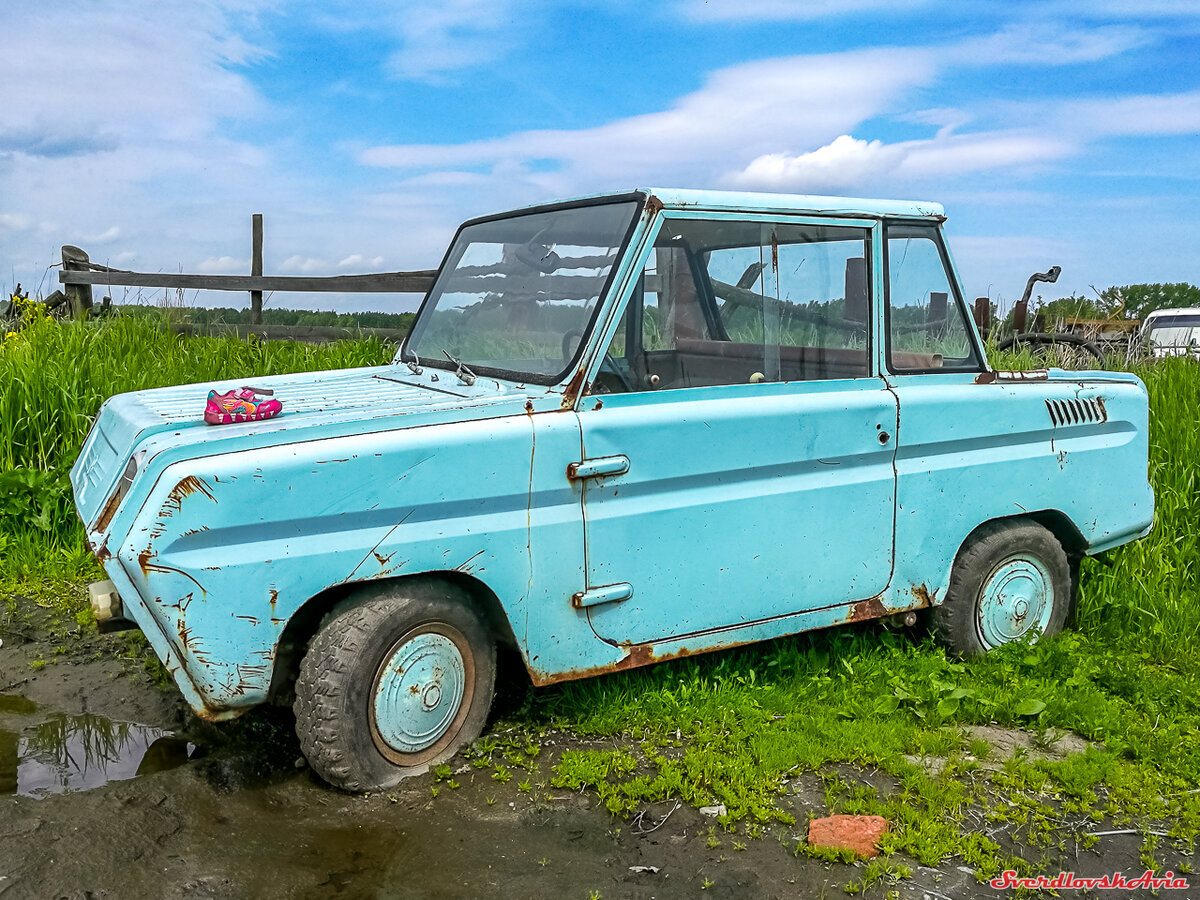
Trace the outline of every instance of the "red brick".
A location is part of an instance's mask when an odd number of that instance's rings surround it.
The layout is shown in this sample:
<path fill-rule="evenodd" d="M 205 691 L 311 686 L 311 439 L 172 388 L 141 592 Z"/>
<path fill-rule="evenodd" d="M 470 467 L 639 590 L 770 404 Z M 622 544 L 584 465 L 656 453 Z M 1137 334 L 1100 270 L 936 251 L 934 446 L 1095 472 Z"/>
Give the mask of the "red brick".
<path fill-rule="evenodd" d="M 853 851 L 857 856 L 866 858 L 878 856 L 877 843 L 888 830 L 887 820 L 879 816 L 835 815 L 812 820 L 809 825 L 808 838 L 809 844 L 816 848 L 837 850 L 844 849 Z"/>

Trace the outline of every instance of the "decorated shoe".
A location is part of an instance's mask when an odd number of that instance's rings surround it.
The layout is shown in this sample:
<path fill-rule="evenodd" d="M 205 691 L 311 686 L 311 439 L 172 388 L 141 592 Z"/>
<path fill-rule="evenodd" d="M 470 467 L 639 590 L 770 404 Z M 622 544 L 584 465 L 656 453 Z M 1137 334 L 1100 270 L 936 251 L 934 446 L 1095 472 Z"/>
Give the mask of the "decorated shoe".
<path fill-rule="evenodd" d="M 204 418 L 205 422 L 211 425 L 238 423 L 253 420 L 269 419 L 279 414 L 283 408 L 281 402 L 274 399 L 265 399 L 273 396 L 272 390 L 243 387 L 237 390 L 232 390 L 220 395 L 214 390 L 209 392 Z"/>

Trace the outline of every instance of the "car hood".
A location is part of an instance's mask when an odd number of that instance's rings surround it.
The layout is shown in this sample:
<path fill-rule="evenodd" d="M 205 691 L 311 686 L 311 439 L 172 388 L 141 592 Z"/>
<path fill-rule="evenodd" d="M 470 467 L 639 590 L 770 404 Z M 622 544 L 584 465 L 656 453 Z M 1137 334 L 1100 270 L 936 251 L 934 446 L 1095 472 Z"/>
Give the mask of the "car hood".
<path fill-rule="evenodd" d="M 293 442 L 519 413 L 535 395 L 540 407 L 550 401 L 545 388 L 531 388 L 490 379 L 480 379 L 467 387 L 453 373 L 427 368 L 418 376 L 398 365 L 285 375 L 175 386 L 116 395 L 104 403 L 70 475 L 80 516 L 92 532 L 103 505 L 123 478 L 130 480 L 146 470 L 153 457 L 166 453 L 173 458 L 202 456 Z M 224 393 L 245 386 L 271 390 L 284 409 L 274 419 L 216 426 L 207 425 L 202 419 L 210 389 Z"/>

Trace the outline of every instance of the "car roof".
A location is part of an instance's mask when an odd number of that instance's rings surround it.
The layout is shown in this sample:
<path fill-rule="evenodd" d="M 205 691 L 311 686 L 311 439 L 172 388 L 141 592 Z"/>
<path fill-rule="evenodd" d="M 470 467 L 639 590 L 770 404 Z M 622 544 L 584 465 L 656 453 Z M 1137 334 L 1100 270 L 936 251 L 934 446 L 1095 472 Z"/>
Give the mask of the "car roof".
<path fill-rule="evenodd" d="M 1147 314 L 1144 322 L 1147 322 L 1154 318 L 1171 315 L 1188 315 L 1200 317 L 1200 307 L 1190 307 L 1188 308 L 1168 308 L 1155 310 Z"/>
<path fill-rule="evenodd" d="M 930 201 L 853 198 L 761 192 L 671 189 L 654 188 L 641 191 L 661 201 L 664 207 L 674 209 L 706 209 L 726 211 L 750 211 L 804 213 L 861 217 L 884 217 L 925 218 L 940 221 L 946 219 L 943 205 Z"/>
<path fill-rule="evenodd" d="M 669 210 L 699 210 L 725 212 L 747 212 L 834 215 L 861 218 L 890 218 L 924 219 L 940 222 L 946 218 L 943 205 L 930 201 L 852 198 L 761 192 L 663 188 L 640 188 L 632 191 L 598 193 L 549 203 L 540 203 L 510 212 L 514 213 L 612 198 L 630 199 L 638 194 L 645 195 Z"/>

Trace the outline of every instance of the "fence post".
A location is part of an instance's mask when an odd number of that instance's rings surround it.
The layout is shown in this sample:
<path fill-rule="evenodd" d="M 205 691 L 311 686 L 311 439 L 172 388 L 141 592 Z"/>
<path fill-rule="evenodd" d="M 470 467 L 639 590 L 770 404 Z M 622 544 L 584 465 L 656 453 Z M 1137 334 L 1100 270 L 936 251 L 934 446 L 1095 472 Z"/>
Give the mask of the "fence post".
<path fill-rule="evenodd" d="M 973 316 L 977 327 L 981 335 L 986 337 L 991 329 L 991 306 L 989 297 L 977 297 L 974 303 L 973 310 Z"/>
<path fill-rule="evenodd" d="M 261 277 L 263 273 L 262 248 L 263 242 L 263 219 L 262 214 L 252 214 L 252 252 L 251 275 Z M 262 302 L 263 296 L 261 291 L 250 291 L 251 305 L 251 324 L 262 326 Z"/>
<path fill-rule="evenodd" d="M 92 285 L 66 284 L 65 289 L 68 304 L 72 317 L 78 319 L 86 318 L 93 305 Z M 61 252 L 63 269 L 71 271 L 90 271 L 88 254 L 79 248 L 71 245 L 62 245 Z"/>

